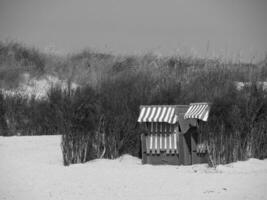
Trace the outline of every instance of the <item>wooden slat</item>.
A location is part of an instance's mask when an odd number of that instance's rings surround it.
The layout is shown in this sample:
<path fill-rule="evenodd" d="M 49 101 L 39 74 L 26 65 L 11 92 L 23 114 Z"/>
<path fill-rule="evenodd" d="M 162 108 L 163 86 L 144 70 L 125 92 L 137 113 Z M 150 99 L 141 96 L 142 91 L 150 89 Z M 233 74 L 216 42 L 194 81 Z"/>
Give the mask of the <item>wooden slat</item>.
<path fill-rule="evenodd" d="M 169 134 L 173 133 L 172 132 L 172 125 L 171 124 L 167 124 L 169 125 Z"/>
<path fill-rule="evenodd" d="M 153 144 L 153 138 L 151 133 L 150 135 L 150 143 L 149 152 L 151 153 L 152 152 Z"/>
<path fill-rule="evenodd" d="M 173 132 L 171 135 L 171 140 L 172 148 L 171 149 L 173 155 L 175 153 L 175 149 L 174 140 L 175 135 Z"/>
<path fill-rule="evenodd" d="M 159 135 L 160 141 L 160 145 L 159 145 L 161 152 L 163 149 L 163 139 L 162 134 Z"/>
<path fill-rule="evenodd" d="M 166 153 L 169 154 L 170 152 L 170 143 L 169 136 L 171 135 L 167 134 L 166 140 L 167 144 Z"/>
<path fill-rule="evenodd" d="M 162 134 L 162 146 L 161 150 L 164 151 L 165 149 L 165 134 Z"/>
<path fill-rule="evenodd" d="M 145 139 L 146 141 L 146 153 L 149 154 L 150 152 L 150 135 L 146 135 Z"/>
<path fill-rule="evenodd" d="M 160 136 L 161 135 L 157 134 L 157 145 L 158 143 L 157 148 L 157 154 L 160 154 Z"/>
<path fill-rule="evenodd" d="M 169 134 L 169 139 L 168 137 L 169 141 L 169 152 L 172 153 L 172 147 L 173 149 L 172 140 L 172 134 Z"/>
<path fill-rule="evenodd" d="M 164 134 L 164 151 L 168 150 L 167 149 L 167 134 Z"/>
<path fill-rule="evenodd" d="M 162 127 L 162 123 L 160 123 L 160 127 L 159 132 L 162 133 L 163 128 Z"/>
<path fill-rule="evenodd" d="M 146 123 L 146 125 L 148 133 L 151 133 L 151 130 L 150 123 Z"/>
<path fill-rule="evenodd" d="M 155 135 L 154 134 L 150 135 L 152 136 L 152 154 L 155 154 L 155 143 L 156 145 L 155 139 Z"/>
<path fill-rule="evenodd" d="M 156 134 L 159 133 L 159 123 L 157 123 L 159 122 L 155 123 L 155 132 Z"/>
<path fill-rule="evenodd" d="M 174 148 L 176 153 L 178 154 L 179 152 L 179 147 L 178 149 L 179 144 L 178 146 L 179 142 L 179 138 L 177 133 L 175 133 L 174 136 L 174 145 L 175 147 Z"/>

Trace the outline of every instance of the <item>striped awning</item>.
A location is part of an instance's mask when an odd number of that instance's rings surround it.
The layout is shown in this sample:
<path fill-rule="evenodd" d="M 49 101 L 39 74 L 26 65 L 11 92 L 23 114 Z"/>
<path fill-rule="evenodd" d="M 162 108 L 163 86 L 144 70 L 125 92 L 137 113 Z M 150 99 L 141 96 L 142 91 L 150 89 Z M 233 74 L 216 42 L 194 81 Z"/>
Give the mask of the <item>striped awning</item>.
<path fill-rule="evenodd" d="M 168 154 L 178 154 L 178 140 L 179 138 L 177 133 L 174 133 L 170 134 L 150 134 L 146 136 L 146 141 L 145 139 L 146 145 L 146 149 L 144 149 L 144 152 L 148 154 L 152 153 L 153 154 L 160 154 L 162 151 L 167 153 Z"/>
<path fill-rule="evenodd" d="M 141 106 L 140 109 L 140 114 L 138 118 L 138 122 L 164 122 L 172 124 L 175 124 L 177 121 L 177 116 L 175 113 L 176 106 L 169 106 L 171 105 L 165 106 L 160 106 L 156 105 L 158 106 Z"/>
<path fill-rule="evenodd" d="M 191 118 L 195 119 L 199 119 L 203 121 L 207 121 L 208 119 L 210 108 L 209 104 L 207 103 L 191 103 L 190 106 L 184 116 L 184 119 L 188 119 Z"/>

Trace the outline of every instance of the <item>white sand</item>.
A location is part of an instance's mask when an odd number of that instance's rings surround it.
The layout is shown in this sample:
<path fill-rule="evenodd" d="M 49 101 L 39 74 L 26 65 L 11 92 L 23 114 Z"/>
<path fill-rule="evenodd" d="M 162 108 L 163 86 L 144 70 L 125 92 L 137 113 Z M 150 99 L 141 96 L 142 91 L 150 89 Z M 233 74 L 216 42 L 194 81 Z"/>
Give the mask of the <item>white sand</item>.
<path fill-rule="evenodd" d="M 267 199 L 267 160 L 263 160 L 251 159 L 247 161 L 234 163 L 223 166 L 218 166 L 216 170 L 208 168 L 206 164 L 190 166 L 161 166 L 141 165 L 140 159 L 127 155 L 115 160 L 96 160 L 83 164 L 78 164 L 67 167 L 63 167 L 60 145 L 60 136 L 27 136 L 23 137 L 0 137 L 0 199 L 35 200 L 59 199 L 66 200 L 70 199 L 77 200 L 83 200 L 112 199 L 116 200 L 127 199 L 151 199 L 155 200 L 160 199 L 180 199 L 184 200 L 189 199 L 220 199 L 224 200 L 233 199 L 251 199 L 255 200 L 260 199 Z"/>

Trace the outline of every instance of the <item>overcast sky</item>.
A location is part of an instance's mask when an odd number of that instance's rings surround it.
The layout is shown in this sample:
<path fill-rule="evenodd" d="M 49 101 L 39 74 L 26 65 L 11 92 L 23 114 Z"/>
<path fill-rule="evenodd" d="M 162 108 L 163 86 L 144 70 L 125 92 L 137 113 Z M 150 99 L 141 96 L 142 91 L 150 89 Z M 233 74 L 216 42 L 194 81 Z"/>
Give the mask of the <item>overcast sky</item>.
<path fill-rule="evenodd" d="M 254 56 L 258 57 L 263 55 L 267 50 L 267 0 L 130 0 L 32 0 L 0 0 L 0 40 L 16 40 L 43 49 L 54 47 L 65 52 L 72 52 L 88 47 L 103 51 L 111 51 L 121 53 L 134 53 L 150 51 L 160 52 L 164 54 L 179 52 L 187 52 L 203 56 L 212 54 L 236 57 L 240 54 L 243 59 L 250 59 Z"/>

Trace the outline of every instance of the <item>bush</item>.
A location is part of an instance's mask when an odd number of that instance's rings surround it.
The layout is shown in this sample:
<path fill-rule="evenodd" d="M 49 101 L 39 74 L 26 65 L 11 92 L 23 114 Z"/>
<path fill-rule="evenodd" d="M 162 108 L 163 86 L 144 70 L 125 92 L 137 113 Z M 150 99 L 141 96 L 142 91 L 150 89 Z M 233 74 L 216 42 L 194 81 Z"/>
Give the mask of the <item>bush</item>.
<path fill-rule="evenodd" d="M 266 106 L 266 92 L 261 89 L 256 87 L 256 85 L 253 85 L 243 90 L 239 91 L 234 88 L 229 89 L 228 91 L 221 96 L 216 97 L 213 101 L 212 107 L 209 120 L 207 124 L 202 124 L 202 139 L 208 142 L 211 148 L 212 156 L 216 164 L 223 164 L 240 160 L 245 160 L 252 157 L 261 159 L 267 156 L 266 151 L 266 124 L 266 117 L 267 113 Z"/>

